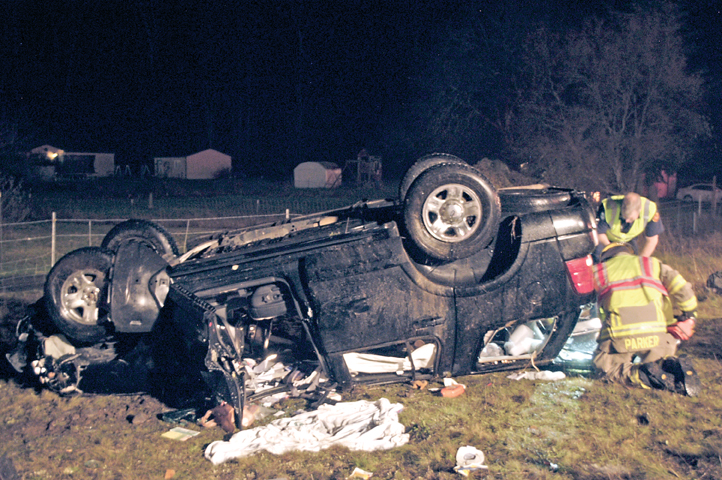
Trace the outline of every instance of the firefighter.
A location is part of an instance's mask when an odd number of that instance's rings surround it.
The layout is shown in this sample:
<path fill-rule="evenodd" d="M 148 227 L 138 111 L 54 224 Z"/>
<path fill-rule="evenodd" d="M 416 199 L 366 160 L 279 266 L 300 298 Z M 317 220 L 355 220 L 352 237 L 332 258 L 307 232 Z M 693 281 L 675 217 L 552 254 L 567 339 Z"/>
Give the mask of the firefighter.
<path fill-rule="evenodd" d="M 660 234 L 664 232 L 664 227 L 655 203 L 633 192 L 623 195 L 615 195 L 604 200 L 600 206 L 598 214 L 599 249 L 596 254 L 597 259 L 602 248 L 612 242 L 631 243 L 635 252 L 646 257 L 651 256 L 656 248 Z M 640 252 L 637 246 L 637 239 L 643 232 L 645 241 Z"/>
<path fill-rule="evenodd" d="M 600 378 L 632 386 L 661 389 L 696 397 L 700 389 L 700 381 L 689 358 L 685 356 L 675 356 L 680 340 L 687 340 L 694 334 L 697 300 L 691 285 L 676 271 L 655 258 L 635 255 L 628 244 L 612 243 L 605 247 L 601 255 L 601 263 L 594 266 L 594 282 L 603 323 L 593 361 Z M 676 319 L 673 314 L 673 306 L 682 312 Z"/>

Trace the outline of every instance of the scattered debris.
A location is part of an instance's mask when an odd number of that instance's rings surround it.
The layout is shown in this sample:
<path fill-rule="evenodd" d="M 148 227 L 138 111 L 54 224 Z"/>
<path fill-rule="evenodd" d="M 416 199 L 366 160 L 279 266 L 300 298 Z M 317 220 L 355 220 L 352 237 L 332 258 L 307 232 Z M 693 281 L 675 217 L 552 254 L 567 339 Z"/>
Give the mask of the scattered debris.
<path fill-rule="evenodd" d="M 412 388 L 416 389 L 421 390 L 425 389 L 428 385 L 428 381 L 426 380 L 417 380 L 412 382 Z"/>
<path fill-rule="evenodd" d="M 160 417 L 162 421 L 169 423 L 180 423 L 189 422 L 193 423 L 197 421 L 196 408 L 187 408 L 185 409 L 180 409 L 162 413 Z"/>
<path fill-rule="evenodd" d="M 184 441 L 199 434 L 200 432 L 188 429 L 181 427 L 174 427 L 174 428 L 162 434 L 163 437 L 180 441 Z"/>
<path fill-rule="evenodd" d="M 247 456 L 263 450 L 279 455 L 289 451 L 319 451 L 335 445 L 345 446 L 351 450 L 373 451 L 390 449 L 408 443 L 409 435 L 398 419 L 399 412 L 403 409 L 403 405 L 382 398 L 374 402 L 364 401 L 346 402 L 333 405 L 323 404 L 316 410 L 291 417 L 277 419 L 265 426 L 241 431 L 235 434 L 227 441 L 216 441 L 209 444 L 205 451 L 205 457 L 216 465 L 231 459 Z"/>
<path fill-rule="evenodd" d="M 445 387 L 441 389 L 440 393 L 443 397 L 452 398 L 462 395 L 465 391 L 466 386 L 462 384 L 457 383 L 454 379 L 449 378 L 445 378 L 444 381 Z"/>
<path fill-rule="evenodd" d="M 171 469 L 167 469 L 165 473 L 164 478 L 165 480 L 169 480 L 173 478 L 175 475 L 175 470 Z"/>
<path fill-rule="evenodd" d="M 373 476 L 373 473 L 361 469 L 357 467 L 355 467 L 349 478 L 357 478 L 367 480 Z"/>
<path fill-rule="evenodd" d="M 482 451 L 472 446 L 465 446 L 459 448 L 456 455 L 456 466 L 454 467 L 454 471 L 468 478 L 470 472 L 489 468 L 484 463 L 485 457 Z"/>
<path fill-rule="evenodd" d="M 232 406 L 225 402 L 221 402 L 221 404 L 206 412 L 206 413 L 199 421 L 200 425 L 206 428 L 211 428 L 217 426 L 219 426 L 228 433 L 233 433 L 235 430 L 235 414 Z M 244 427 L 252 423 L 252 419 L 247 421 L 246 417 L 249 407 L 245 408 L 243 414 L 243 425 Z"/>
<path fill-rule="evenodd" d="M 722 271 L 718 271 L 713 273 L 708 277 L 707 282 L 707 287 L 713 291 L 718 294 L 722 294 Z"/>
<path fill-rule="evenodd" d="M 506 377 L 513 380 L 529 379 L 527 380 L 538 380 L 557 381 L 566 378 L 565 373 L 560 371 L 552 371 L 545 370 L 541 371 L 534 371 L 516 372 L 511 374 Z"/>

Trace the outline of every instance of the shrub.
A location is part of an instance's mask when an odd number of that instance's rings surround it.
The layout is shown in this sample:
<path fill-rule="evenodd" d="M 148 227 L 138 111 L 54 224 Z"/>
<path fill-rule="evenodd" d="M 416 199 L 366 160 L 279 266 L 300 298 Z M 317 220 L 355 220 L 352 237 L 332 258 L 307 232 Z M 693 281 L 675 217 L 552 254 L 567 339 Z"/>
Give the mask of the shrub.
<path fill-rule="evenodd" d="M 31 209 L 30 194 L 24 189 L 21 181 L 12 176 L 4 174 L 0 174 L 0 222 L 7 223 L 21 222 L 27 220 L 31 213 Z"/>

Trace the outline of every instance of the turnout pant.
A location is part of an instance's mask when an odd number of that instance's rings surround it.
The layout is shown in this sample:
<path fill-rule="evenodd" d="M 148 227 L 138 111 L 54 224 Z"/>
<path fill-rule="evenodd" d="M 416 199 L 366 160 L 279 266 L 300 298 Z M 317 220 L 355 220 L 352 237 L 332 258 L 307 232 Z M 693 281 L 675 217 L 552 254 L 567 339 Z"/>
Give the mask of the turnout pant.
<path fill-rule="evenodd" d="M 598 377 L 606 380 L 624 384 L 628 386 L 640 386 L 639 375 L 633 357 L 639 357 L 639 364 L 651 363 L 660 359 L 675 355 L 679 341 L 667 332 L 662 338 L 659 345 L 647 351 L 629 352 L 617 352 L 612 345 L 611 339 L 599 343 L 594 355 L 593 362 L 596 368 Z"/>

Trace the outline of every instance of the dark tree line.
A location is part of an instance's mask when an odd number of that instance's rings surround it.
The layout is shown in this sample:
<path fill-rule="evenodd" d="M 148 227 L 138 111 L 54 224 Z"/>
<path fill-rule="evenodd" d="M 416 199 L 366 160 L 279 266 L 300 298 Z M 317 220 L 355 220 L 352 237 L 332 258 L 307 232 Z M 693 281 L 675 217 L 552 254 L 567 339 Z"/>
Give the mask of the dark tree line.
<path fill-rule="evenodd" d="M 3 114 L 13 116 L 25 148 L 51 142 L 67 149 L 115 152 L 120 162 L 147 162 L 151 156 L 184 155 L 205 148 L 216 148 L 233 156 L 239 172 L 285 178 L 300 161 L 325 160 L 342 163 L 363 147 L 384 158 L 384 172 L 399 175 L 416 157 L 437 149 L 456 154 L 473 163 L 485 157 L 498 158 L 550 182 L 610 191 L 636 188 L 643 172 L 649 177 L 661 168 L 674 169 L 693 159 L 700 140 L 713 155 L 717 144 L 709 140 L 705 106 L 704 79 L 717 72 L 702 72 L 704 51 L 717 52 L 699 33 L 703 9 L 714 7 L 712 0 L 671 2 L 609 0 L 509 2 L 470 1 L 458 2 L 371 2 L 363 0 L 344 2 L 272 0 L 205 4 L 154 0 L 48 2 L 29 0 L 5 3 L 5 67 L 2 71 Z"/>
<path fill-rule="evenodd" d="M 468 16 L 464 24 L 450 26 L 446 40 L 434 54 L 435 59 L 421 86 L 427 93 L 415 105 L 423 117 L 429 143 L 438 142 L 439 148 L 461 151 L 472 157 L 495 155 L 548 183 L 609 192 L 621 192 L 640 189 L 642 180 L 655 178 L 660 170 L 676 171 L 696 156 L 699 145 L 709 138 L 710 130 L 705 111 L 703 76 L 688 69 L 682 14 L 675 4 L 665 2 L 644 5 L 633 4 L 624 10 L 600 9 L 585 18 L 553 21 L 543 15 L 529 15 L 511 6 Z"/>

